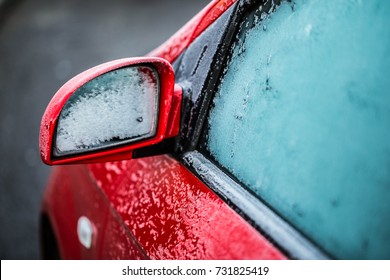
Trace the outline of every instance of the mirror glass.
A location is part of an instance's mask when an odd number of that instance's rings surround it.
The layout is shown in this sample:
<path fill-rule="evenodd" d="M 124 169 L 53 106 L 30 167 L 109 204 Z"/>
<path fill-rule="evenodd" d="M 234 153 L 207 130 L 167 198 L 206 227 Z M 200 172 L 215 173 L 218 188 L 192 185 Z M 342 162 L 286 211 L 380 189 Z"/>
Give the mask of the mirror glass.
<path fill-rule="evenodd" d="M 157 126 L 159 85 L 158 73 L 149 66 L 138 65 L 118 69 L 101 75 L 88 82 L 78 89 L 69 99 L 63 108 L 58 119 L 56 135 L 53 152 L 54 156 L 64 156 L 98 150 L 129 143 L 155 136 Z"/>

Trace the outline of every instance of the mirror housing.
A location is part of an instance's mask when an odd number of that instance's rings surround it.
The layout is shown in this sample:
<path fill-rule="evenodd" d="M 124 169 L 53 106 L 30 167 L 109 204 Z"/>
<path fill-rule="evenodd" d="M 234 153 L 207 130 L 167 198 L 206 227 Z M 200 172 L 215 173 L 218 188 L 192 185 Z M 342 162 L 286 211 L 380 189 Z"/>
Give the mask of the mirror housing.
<path fill-rule="evenodd" d="M 48 105 L 41 121 L 39 145 L 42 161 L 48 165 L 82 163 L 90 163 L 131 159 L 134 150 L 152 147 L 166 139 L 179 135 L 179 129 L 182 92 L 180 87 L 174 85 L 174 74 L 171 64 L 162 58 L 144 57 L 142 58 L 128 58 L 113 61 L 96 66 L 76 76 L 63 85 L 54 96 Z M 131 110 L 141 112 L 141 117 L 137 117 L 138 122 L 143 124 L 143 129 L 137 128 L 137 121 L 129 121 L 118 124 L 117 120 L 123 115 L 128 119 L 132 117 L 132 113 L 126 114 Z M 113 135 L 96 140 L 96 130 L 100 128 L 103 134 L 113 126 L 117 128 Z M 105 99 L 105 106 L 111 109 L 98 115 L 99 109 L 95 107 L 98 100 Z M 78 132 L 76 140 L 77 144 L 71 143 L 69 150 L 62 148 L 69 146 L 68 140 L 74 137 L 74 131 Z M 152 85 L 156 87 L 155 94 L 150 90 L 144 90 L 148 88 L 154 78 Z M 137 73 L 137 79 L 131 82 L 131 73 Z M 86 111 L 90 114 L 85 114 L 85 109 L 89 105 L 91 110 Z M 146 132 L 141 135 L 137 135 L 137 130 Z M 123 96 L 122 89 L 125 93 L 126 100 L 122 101 Z M 144 119 L 148 121 L 149 126 L 145 126 Z M 146 91 L 149 97 L 144 98 Z M 150 102 L 150 106 L 143 103 Z M 128 81 L 124 79 L 130 77 Z"/>

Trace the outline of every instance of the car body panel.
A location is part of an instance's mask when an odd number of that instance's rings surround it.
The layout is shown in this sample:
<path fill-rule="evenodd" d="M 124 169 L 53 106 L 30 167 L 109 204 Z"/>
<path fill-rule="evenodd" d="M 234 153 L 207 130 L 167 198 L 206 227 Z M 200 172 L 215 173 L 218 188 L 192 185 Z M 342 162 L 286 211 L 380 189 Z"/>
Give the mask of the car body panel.
<path fill-rule="evenodd" d="M 158 156 L 116 163 L 107 163 L 89 165 L 89 169 L 101 188 L 105 193 L 112 206 L 149 256 L 154 259 L 279 259 L 284 258 L 283 254 L 271 244 L 179 162 L 167 155 Z"/>
<path fill-rule="evenodd" d="M 229 206 L 173 156 L 163 155 L 125 161 L 57 167 L 53 173 L 44 198 L 42 212 L 48 214 L 58 240 L 61 257 L 67 259 L 93 258 L 116 259 L 142 259 L 146 258 L 159 259 L 285 259 L 286 256 Z M 212 2 L 177 33 L 159 48 L 153 51 L 149 55 L 161 57 L 172 63 L 202 32 L 237 1 L 231 0 Z M 92 249 L 88 250 L 82 246 L 78 240 L 76 231 L 78 217 L 85 216 L 91 220 L 96 230 Z"/>
<path fill-rule="evenodd" d="M 148 56 L 154 56 L 163 58 L 167 60 L 172 63 L 203 31 L 219 18 L 227 9 L 237 2 L 237 0 L 216 0 L 211 2 L 205 8 L 196 15 L 186 24 L 177 32 L 165 42 L 157 48 L 149 53 Z"/>
<path fill-rule="evenodd" d="M 61 258 L 66 259 L 148 259 L 145 253 L 139 245 L 132 237 L 123 225 L 118 215 L 114 213 L 110 203 L 91 177 L 85 165 L 74 165 L 68 166 L 55 167 L 51 175 L 47 189 L 43 201 L 43 212 L 48 214 L 56 237 Z M 92 245 L 90 249 L 85 248 L 79 241 L 77 234 L 77 222 L 80 217 L 86 217 L 91 221 L 93 228 Z"/>

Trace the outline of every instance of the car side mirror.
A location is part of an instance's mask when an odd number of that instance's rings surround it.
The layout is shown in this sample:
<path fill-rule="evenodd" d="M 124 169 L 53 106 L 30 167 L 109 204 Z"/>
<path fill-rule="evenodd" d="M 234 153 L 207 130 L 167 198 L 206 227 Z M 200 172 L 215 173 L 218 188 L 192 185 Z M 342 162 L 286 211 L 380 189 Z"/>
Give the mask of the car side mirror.
<path fill-rule="evenodd" d="M 176 136 L 179 131 L 181 96 L 181 88 L 174 85 L 174 72 L 169 62 L 160 58 L 130 58 L 109 62 L 90 69 L 76 76 L 59 89 L 50 102 L 43 116 L 40 129 L 40 150 L 42 160 L 48 165 L 78 163 L 87 163 L 131 159 L 133 151 L 158 144 L 165 139 Z"/>

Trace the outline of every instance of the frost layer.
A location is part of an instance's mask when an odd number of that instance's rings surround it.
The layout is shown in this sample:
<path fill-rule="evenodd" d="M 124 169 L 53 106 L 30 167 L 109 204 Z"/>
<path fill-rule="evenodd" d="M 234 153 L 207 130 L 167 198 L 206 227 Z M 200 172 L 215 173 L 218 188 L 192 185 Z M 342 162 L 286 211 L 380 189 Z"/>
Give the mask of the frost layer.
<path fill-rule="evenodd" d="M 390 258 L 390 37 L 390 1 L 361 1 L 345 0 L 311 1 L 297 0 L 290 3 L 285 2 L 270 16 L 259 11 L 249 17 L 237 41 L 223 81 L 216 95 L 209 122 L 208 149 L 214 158 L 293 224 L 333 256 L 340 258 Z"/>
<path fill-rule="evenodd" d="M 92 80 L 77 90 L 73 96 L 68 100 L 59 117 L 56 144 L 56 152 L 60 155 L 96 148 L 106 145 L 119 143 L 125 140 L 137 140 L 155 135 L 158 96 L 157 91 L 157 76 L 151 68 L 145 67 L 129 67 L 116 70 L 102 75 Z"/>

